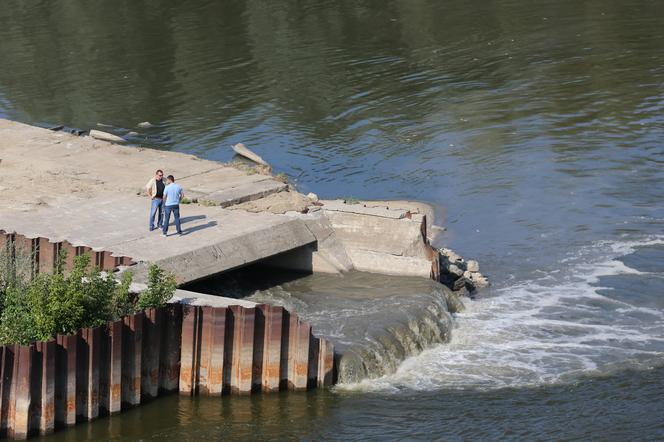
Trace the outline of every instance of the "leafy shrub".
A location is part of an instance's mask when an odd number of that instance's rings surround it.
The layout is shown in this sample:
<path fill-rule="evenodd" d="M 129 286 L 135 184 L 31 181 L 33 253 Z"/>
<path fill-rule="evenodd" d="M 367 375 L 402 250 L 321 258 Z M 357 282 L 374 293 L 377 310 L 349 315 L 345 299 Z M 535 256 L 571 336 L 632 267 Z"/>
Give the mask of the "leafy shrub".
<path fill-rule="evenodd" d="M 141 309 L 153 307 L 156 308 L 164 306 L 172 297 L 177 287 L 177 283 L 173 274 L 168 274 L 156 264 L 150 264 L 148 271 L 148 288 L 140 294 L 137 305 Z"/>
<path fill-rule="evenodd" d="M 19 343 L 26 344 L 32 341 L 49 339 L 57 334 L 74 334 L 79 328 L 101 326 L 107 322 L 149 307 L 162 307 L 170 300 L 177 286 L 174 275 L 166 273 L 156 265 L 149 266 L 148 289 L 136 300 L 130 292 L 133 275 L 127 270 L 119 281 L 111 275 L 102 273 L 98 267 L 92 266 L 90 256 L 86 254 L 75 257 L 73 267 L 67 276 L 64 272 L 66 255 L 64 251 L 57 257 L 54 274 L 39 274 L 34 277 L 20 266 L 23 260 L 0 251 L 0 318 L 0 343 Z"/>

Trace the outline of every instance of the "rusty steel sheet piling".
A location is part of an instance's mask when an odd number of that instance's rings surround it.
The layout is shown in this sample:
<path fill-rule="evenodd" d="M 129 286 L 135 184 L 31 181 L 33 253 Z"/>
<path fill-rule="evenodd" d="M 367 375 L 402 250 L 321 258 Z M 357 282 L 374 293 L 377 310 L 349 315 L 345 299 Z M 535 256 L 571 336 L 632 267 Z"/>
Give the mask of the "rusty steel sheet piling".
<path fill-rule="evenodd" d="M 248 308 L 237 305 L 233 305 L 229 309 L 233 317 L 233 347 L 231 364 L 230 387 L 232 393 L 241 394 L 247 394 L 251 392 L 252 388 L 254 337 L 255 307 Z"/>
<path fill-rule="evenodd" d="M 181 342 L 182 326 L 182 304 L 177 304 L 172 304 L 164 308 L 163 320 L 162 337 L 160 348 L 159 371 L 159 391 L 162 392 L 178 391 L 180 364 Z"/>
<path fill-rule="evenodd" d="M 78 337 L 75 335 L 58 335 L 56 338 L 56 357 L 55 396 L 55 416 L 56 426 L 69 426 L 76 424 L 76 389 L 77 359 L 77 351 Z"/>
<path fill-rule="evenodd" d="M 79 331 L 79 338 L 77 352 L 76 400 L 76 414 L 77 420 L 83 421 L 96 419 L 99 415 L 99 369 L 101 334 L 99 328 L 84 328 Z"/>
<path fill-rule="evenodd" d="M 11 390 L 12 382 L 14 359 L 14 351 L 13 346 L 7 345 L 0 348 L 0 422 L 0 437 L 6 437 L 8 429 L 9 405 L 10 391 Z"/>
<path fill-rule="evenodd" d="M 29 426 L 32 394 L 31 387 L 31 376 L 34 351 L 34 345 L 14 345 L 14 363 L 12 376 L 13 380 L 10 392 L 9 404 L 8 429 L 8 436 L 15 439 L 24 439 L 29 436 L 30 424 Z"/>
<path fill-rule="evenodd" d="M 179 379 L 179 390 L 180 394 L 194 395 L 196 392 L 196 386 L 198 378 L 198 368 L 200 364 L 200 325 L 201 308 L 197 306 L 190 306 L 186 305 L 182 307 L 181 357 Z"/>
<path fill-rule="evenodd" d="M 48 341 L 36 343 L 36 355 L 39 362 L 38 370 L 34 370 L 39 382 L 41 385 L 41 390 L 39 396 L 39 407 L 35 410 L 39 415 L 39 419 L 34 419 L 31 426 L 34 431 L 44 435 L 53 432 L 55 428 L 55 373 L 56 343 L 54 339 Z"/>
<path fill-rule="evenodd" d="M 257 307 L 257 312 L 261 313 L 263 319 L 262 354 L 261 376 L 260 383 L 261 387 L 264 392 L 271 392 L 279 390 L 280 375 L 280 363 L 282 347 L 281 345 L 282 339 L 283 307 L 263 304 Z"/>
<path fill-rule="evenodd" d="M 143 398 L 153 398 L 157 397 L 159 390 L 159 360 L 160 354 L 159 347 L 161 342 L 162 324 L 162 310 L 153 308 L 149 308 L 144 311 L 143 335 L 141 357 L 141 394 Z"/>
<path fill-rule="evenodd" d="M 122 358 L 122 341 L 123 321 L 119 320 L 109 322 L 106 327 L 102 328 L 100 363 L 99 394 L 99 407 L 100 415 L 107 415 L 117 413 L 121 411 L 121 388 L 122 380 L 121 376 Z"/>
<path fill-rule="evenodd" d="M 72 335 L 58 335 L 55 339 L 24 345 L 0 346 L 0 435 L 22 440 L 35 434 L 48 434 L 59 428 L 120 412 L 167 392 L 176 391 L 186 395 L 248 394 L 254 391 L 302 390 L 327 386 L 333 384 L 334 352 L 331 342 L 312 335 L 311 326 L 282 307 L 266 305 L 247 307 L 236 305 L 225 307 L 206 307 L 175 304 L 158 309 L 149 309 L 94 328 L 84 328 Z M 57 245 L 53 243 L 49 253 L 57 253 Z"/>
<path fill-rule="evenodd" d="M 319 357 L 317 381 L 318 383 L 318 388 L 323 388 L 328 387 L 334 384 L 334 348 L 332 343 L 326 339 L 319 339 Z"/>
<path fill-rule="evenodd" d="M 205 306 L 201 308 L 202 318 L 202 323 L 200 353 L 200 367 L 198 371 L 197 387 L 199 392 L 206 395 L 221 395 L 223 390 L 224 345 L 226 333 L 226 324 L 227 310 Z"/>
<path fill-rule="evenodd" d="M 311 332 L 311 328 L 309 324 L 301 321 L 296 315 L 291 314 L 289 320 L 289 340 L 288 363 L 288 372 L 287 381 L 289 390 L 304 390 L 307 388 L 308 374 L 309 348 L 309 339 Z"/>
<path fill-rule="evenodd" d="M 135 314 L 123 317 L 124 324 L 123 335 L 122 374 L 121 399 L 123 407 L 131 407 L 140 404 L 141 398 L 141 375 L 143 324 L 144 313 L 142 312 Z"/>

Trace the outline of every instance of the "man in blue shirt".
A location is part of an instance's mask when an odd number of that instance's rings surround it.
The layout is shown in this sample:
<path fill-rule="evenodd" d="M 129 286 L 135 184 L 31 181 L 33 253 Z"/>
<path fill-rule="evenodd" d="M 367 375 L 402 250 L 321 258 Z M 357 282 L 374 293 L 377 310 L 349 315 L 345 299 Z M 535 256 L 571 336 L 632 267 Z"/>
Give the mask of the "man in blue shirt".
<path fill-rule="evenodd" d="M 180 202 L 184 196 L 183 190 L 181 186 L 175 183 L 175 179 L 172 174 L 167 177 L 167 184 L 163 192 L 164 217 L 163 224 L 163 236 L 166 238 L 170 221 L 170 216 L 173 212 L 177 235 L 181 235 L 182 234 L 180 222 L 179 205 Z"/>

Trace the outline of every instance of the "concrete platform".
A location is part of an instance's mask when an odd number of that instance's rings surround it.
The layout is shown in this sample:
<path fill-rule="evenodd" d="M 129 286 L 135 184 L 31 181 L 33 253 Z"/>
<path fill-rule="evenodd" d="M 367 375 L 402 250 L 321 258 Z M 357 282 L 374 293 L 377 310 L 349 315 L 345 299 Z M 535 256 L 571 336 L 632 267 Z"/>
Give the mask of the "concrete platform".
<path fill-rule="evenodd" d="M 47 238 L 52 242 L 66 241 L 75 247 L 84 246 L 96 251 L 108 251 L 114 256 L 127 256 L 139 264 L 139 271 L 147 263 L 155 263 L 167 270 L 175 272 L 180 283 L 189 282 L 254 262 L 313 243 L 317 240 L 302 220 L 268 213 L 251 213 L 193 204 L 180 206 L 183 235 L 177 235 L 171 222 L 168 237 L 163 237 L 160 230 L 148 231 L 147 199 L 137 196 L 112 194 L 82 201 L 61 201 L 58 206 L 45 207 L 28 212 L 12 211 L 0 211 L 0 224 L 3 230 L 20 234 L 30 238 Z"/>
<path fill-rule="evenodd" d="M 190 282 L 262 260 L 272 266 L 317 272 L 338 273 L 354 269 L 376 273 L 436 278 L 437 255 L 428 242 L 427 227 L 432 221 L 433 211 L 426 205 L 402 201 L 347 204 L 339 200 L 314 202 L 282 182 L 257 170 L 242 169 L 180 153 L 120 145 L 86 136 L 81 137 L 0 119 L 0 231 L 21 236 L 36 251 L 39 247 L 39 270 L 48 271 L 60 246 L 77 253 L 91 249 L 99 266 L 108 271 L 132 261 L 138 282 L 151 262 L 175 273 L 180 283 Z M 162 237 L 159 231 L 148 232 L 149 201 L 144 187 L 157 168 L 175 176 L 189 199 L 197 199 L 199 204 L 181 204 L 183 235 Z M 240 210 L 251 206 L 253 212 Z"/>
<path fill-rule="evenodd" d="M 75 247 L 85 247 L 97 252 L 105 251 L 116 257 L 125 256 L 139 264 L 136 269 L 138 278 L 148 263 L 156 263 L 165 269 L 176 273 L 179 282 L 185 283 L 254 262 L 316 242 L 316 238 L 301 219 L 265 212 L 257 213 L 223 209 L 232 205 L 288 190 L 288 186 L 268 175 L 251 174 L 220 163 L 203 160 L 186 154 L 122 146 L 88 137 L 79 137 L 0 119 L 0 222 L 0 229 L 29 238 L 45 238 L 54 243 L 65 241 Z M 164 238 L 158 230 L 148 232 L 149 199 L 145 194 L 144 186 L 158 167 L 168 174 L 173 174 L 183 187 L 188 198 L 197 198 L 207 204 L 181 204 L 183 236 L 176 235 L 172 224 L 169 237 Z"/>

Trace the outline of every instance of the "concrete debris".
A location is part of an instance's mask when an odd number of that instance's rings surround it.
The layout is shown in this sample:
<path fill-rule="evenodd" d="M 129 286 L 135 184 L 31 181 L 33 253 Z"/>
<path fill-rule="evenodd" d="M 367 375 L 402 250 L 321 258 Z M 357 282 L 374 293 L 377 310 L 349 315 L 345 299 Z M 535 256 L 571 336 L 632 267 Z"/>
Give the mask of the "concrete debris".
<path fill-rule="evenodd" d="M 124 138 L 105 132 L 92 129 L 89 134 L 91 137 L 102 140 L 117 143 L 123 143 L 126 141 Z"/>
<path fill-rule="evenodd" d="M 261 157 L 249 149 L 242 143 L 238 143 L 232 147 L 235 153 L 256 163 L 265 166 L 269 166 L 269 164 Z"/>
<path fill-rule="evenodd" d="M 447 286 L 460 296 L 468 296 L 478 289 L 484 288 L 489 286 L 489 282 L 487 278 L 479 272 L 479 263 L 474 260 L 465 261 L 463 258 L 452 250 L 447 248 L 443 248 L 439 250 L 439 260 L 440 282 Z"/>

